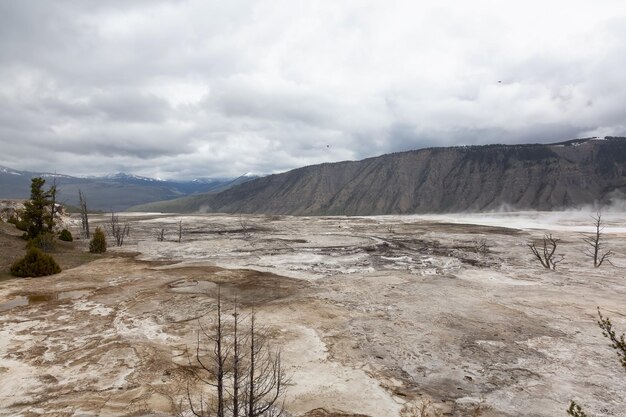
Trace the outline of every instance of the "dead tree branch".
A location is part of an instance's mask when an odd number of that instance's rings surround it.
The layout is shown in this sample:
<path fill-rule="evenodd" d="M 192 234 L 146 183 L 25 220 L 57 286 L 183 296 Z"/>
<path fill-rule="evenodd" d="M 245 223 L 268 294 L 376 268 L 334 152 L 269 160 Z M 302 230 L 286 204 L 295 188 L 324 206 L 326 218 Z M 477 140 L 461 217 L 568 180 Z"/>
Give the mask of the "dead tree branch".
<path fill-rule="evenodd" d="M 558 263 L 562 261 L 565 255 L 558 255 L 555 253 L 560 239 L 555 238 L 550 234 L 545 234 L 542 243 L 542 248 L 537 248 L 535 241 L 526 245 L 531 249 L 533 254 L 540 262 L 543 267 L 551 270 L 555 270 Z"/>

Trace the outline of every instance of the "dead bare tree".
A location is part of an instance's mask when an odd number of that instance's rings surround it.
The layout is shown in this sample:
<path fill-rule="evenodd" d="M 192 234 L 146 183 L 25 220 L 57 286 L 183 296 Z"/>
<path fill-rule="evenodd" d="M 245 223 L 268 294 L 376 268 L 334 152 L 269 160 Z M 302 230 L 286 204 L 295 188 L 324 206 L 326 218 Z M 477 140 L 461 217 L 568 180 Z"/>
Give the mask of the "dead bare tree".
<path fill-rule="evenodd" d="M 178 234 L 178 242 L 179 244 L 182 240 L 182 221 L 183 220 L 179 221 Z"/>
<path fill-rule="evenodd" d="M 249 336 L 248 380 L 244 382 L 246 389 L 243 396 L 244 403 L 247 407 L 246 417 L 276 417 L 282 415 L 283 405 L 278 405 L 287 381 L 281 362 L 281 351 L 273 351 L 268 348 L 268 335 L 266 331 L 258 331 L 255 326 L 255 316 L 252 312 Z"/>
<path fill-rule="evenodd" d="M 224 330 L 221 303 L 221 296 L 218 291 L 216 318 L 217 322 L 213 333 L 206 330 L 200 321 L 198 325 L 199 327 L 197 338 L 195 356 L 195 367 L 191 359 L 188 357 L 189 366 L 195 378 L 200 382 L 215 389 L 217 396 L 217 408 L 216 410 L 213 402 L 209 403 L 210 394 L 205 397 L 203 390 L 200 390 L 199 399 L 194 401 L 189 381 L 187 381 L 187 397 L 190 410 L 194 416 L 201 417 L 209 417 L 215 412 L 218 417 L 224 417 L 224 386 L 225 366 L 229 353 L 222 349 L 226 335 Z M 214 344 L 211 349 L 205 346 L 204 341 Z"/>
<path fill-rule="evenodd" d="M 50 216 L 51 222 L 49 225 L 50 232 L 54 224 L 55 215 L 57 214 L 57 195 L 58 187 L 56 173 L 53 176 L 52 184 L 48 192 L 50 197 L 51 217 Z"/>
<path fill-rule="evenodd" d="M 238 331 L 240 316 L 237 309 L 237 305 L 235 301 L 233 317 L 233 338 L 232 342 L 233 346 L 232 382 L 232 417 L 238 417 L 241 410 L 241 406 L 239 401 L 241 382 L 241 340 Z"/>
<path fill-rule="evenodd" d="M 604 226 L 602 220 L 601 212 L 599 210 L 595 216 L 591 216 L 594 221 L 595 231 L 593 234 L 585 235 L 582 240 L 590 247 L 585 248 L 585 255 L 593 259 L 594 267 L 599 268 L 605 260 L 610 265 L 611 263 L 609 259 L 614 254 L 611 250 L 605 251 L 602 249 L 603 243 L 603 234 Z"/>
<path fill-rule="evenodd" d="M 481 240 L 477 240 L 473 241 L 474 250 L 478 253 L 484 256 L 486 256 L 487 255 L 489 251 L 489 247 L 486 239 L 479 239 Z"/>
<path fill-rule="evenodd" d="M 558 263 L 562 261 L 565 255 L 558 255 L 555 253 L 560 239 L 555 238 L 550 234 L 545 234 L 542 243 L 542 248 L 538 249 L 535 242 L 528 243 L 527 245 L 531 250 L 533 254 L 540 262 L 543 267 L 551 270 L 555 270 Z"/>
<path fill-rule="evenodd" d="M 88 212 L 87 205 L 85 197 L 81 190 L 78 190 L 79 196 L 79 209 L 81 217 L 82 232 L 84 237 L 88 240 L 90 237 L 89 225 Z"/>
<path fill-rule="evenodd" d="M 249 221 L 240 214 L 239 218 L 239 222 L 243 236 L 244 239 L 247 240 L 251 237 Z"/>
<path fill-rule="evenodd" d="M 208 330 L 200 324 L 199 328 L 195 354 L 193 360 L 188 356 L 188 364 L 194 378 L 193 384 L 188 381 L 186 394 L 189 411 L 196 417 L 280 417 L 283 413 L 282 399 L 287 381 L 280 359 L 280 351 L 271 350 L 267 331 L 257 328 L 254 312 L 250 316 L 248 334 L 241 335 L 242 316 L 235 305 L 232 320 L 223 314 L 221 297 L 218 291 L 215 323 L 212 330 Z M 192 385 L 199 386 L 199 393 Z"/>
<path fill-rule="evenodd" d="M 157 241 L 162 242 L 164 241 L 164 228 L 161 228 L 159 232 L 157 234 Z"/>
<path fill-rule="evenodd" d="M 129 227 L 128 223 L 120 224 L 119 217 L 113 212 L 111 212 L 111 217 L 109 225 L 109 231 L 111 236 L 115 238 L 116 244 L 118 246 L 122 246 L 124 241 L 125 237 L 129 236 Z"/>

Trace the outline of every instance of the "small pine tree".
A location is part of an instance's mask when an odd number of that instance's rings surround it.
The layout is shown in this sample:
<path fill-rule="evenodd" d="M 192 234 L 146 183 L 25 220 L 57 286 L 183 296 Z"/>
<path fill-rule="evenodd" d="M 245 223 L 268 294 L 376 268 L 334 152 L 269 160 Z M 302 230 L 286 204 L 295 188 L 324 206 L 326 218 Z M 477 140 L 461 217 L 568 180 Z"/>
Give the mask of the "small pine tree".
<path fill-rule="evenodd" d="M 36 177 L 31 179 L 31 193 L 30 200 L 24 204 L 24 211 L 22 219 L 26 225 L 27 239 L 32 239 L 47 231 L 51 231 L 54 225 L 53 212 L 54 209 L 52 197 L 56 194 L 55 186 L 45 193 L 42 188 L 46 181 L 40 177 Z"/>
<path fill-rule="evenodd" d="M 626 371 L 626 335 L 622 333 L 619 337 L 614 329 L 613 329 L 611 320 L 608 317 L 606 318 L 601 314 L 600 307 L 597 307 L 599 319 L 597 323 L 601 330 L 604 337 L 608 338 L 611 342 L 611 347 L 616 350 L 621 365 Z M 570 406 L 567 411 L 568 414 L 573 417 L 589 417 L 575 401 L 571 401 Z"/>
<path fill-rule="evenodd" d="M 571 400 L 570 405 L 570 406 L 567 411 L 568 414 L 573 417 L 588 417 L 587 415 L 577 403 Z"/>
<path fill-rule="evenodd" d="M 89 247 L 89 251 L 92 253 L 102 253 L 106 252 L 107 245 L 106 240 L 104 233 L 100 227 L 97 227 L 90 242 Z"/>
<path fill-rule="evenodd" d="M 73 237 L 70 231 L 66 229 L 64 229 L 60 232 L 59 236 L 59 240 L 66 241 L 70 242 L 73 241 Z"/>
<path fill-rule="evenodd" d="M 600 309 L 598 306 L 598 311 L 599 321 L 597 322 L 602 331 L 603 336 L 607 338 L 611 341 L 611 346 L 616 352 L 618 356 L 620 364 L 626 372 L 626 335 L 622 333 L 619 337 L 613 329 L 611 319 L 603 317 L 600 311 Z"/>
<path fill-rule="evenodd" d="M 37 277 L 51 275 L 61 272 L 61 269 L 54 259 L 50 256 L 33 247 L 29 249 L 25 257 L 17 261 L 12 265 L 10 270 L 12 275 L 19 277 Z"/>
<path fill-rule="evenodd" d="M 35 248 L 40 250 L 44 252 L 51 252 L 56 248 L 56 244 L 53 233 L 46 233 L 41 234 L 36 237 L 29 240 L 26 246 L 26 249 Z"/>

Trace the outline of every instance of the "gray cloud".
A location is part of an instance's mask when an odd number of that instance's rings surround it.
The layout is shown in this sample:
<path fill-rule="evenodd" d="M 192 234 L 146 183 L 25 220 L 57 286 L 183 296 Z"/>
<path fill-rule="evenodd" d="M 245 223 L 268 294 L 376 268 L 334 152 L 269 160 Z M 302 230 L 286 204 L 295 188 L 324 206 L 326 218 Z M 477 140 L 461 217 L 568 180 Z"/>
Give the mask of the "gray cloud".
<path fill-rule="evenodd" d="M 170 111 L 169 103 L 165 99 L 157 97 L 153 95 L 135 94 L 131 93 L 113 94 L 97 94 L 90 98 L 90 105 L 100 114 L 104 116 L 110 121 L 145 122 L 155 122 L 153 123 L 165 122 L 169 115 Z"/>
<path fill-rule="evenodd" d="M 177 178 L 239 175 L 245 172 L 274 173 L 309 164 L 359 158 L 420 147 L 491 143 L 548 142 L 595 135 L 626 134 L 626 71 L 626 14 L 620 0 L 527 2 L 498 7 L 486 0 L 464 4 L 450 0 L 418 2 L 402 1 L 389 5 L 374 1 L 316 2 L 286 0 L 270 1 L 108 1 L 104 2 L 7 0 L 0 5 L 0 165 L 87 175 L 123 170 L 144 175 Z"/>

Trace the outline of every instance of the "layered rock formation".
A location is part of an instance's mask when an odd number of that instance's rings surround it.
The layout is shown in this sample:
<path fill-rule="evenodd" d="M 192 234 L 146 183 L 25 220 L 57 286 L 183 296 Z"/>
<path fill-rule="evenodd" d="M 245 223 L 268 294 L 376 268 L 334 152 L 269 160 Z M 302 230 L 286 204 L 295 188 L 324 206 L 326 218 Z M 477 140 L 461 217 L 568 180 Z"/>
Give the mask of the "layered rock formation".
<path fill-rule="evenodd" d="M 199 211 L 237 213 L 261 213 L 307 215 L 356 215 L 433 213 L 494 210 L 504 205 L 519 209 L 551 210 L 608 200 L 615 193 L 626 192 L 626 138 L 608 138 L 600 139 L 582 139 L 554 144 L 467 146 L 462 147 L 432 148 L 385 155 L 360 161 L 351 161 L 310 166 L 254 180 L 219 193 L 196 198 L 193 206 L 186 205 L 185 211 Z M 151 205 L 152 210 L 173 211 L 166 205 Z"/>

